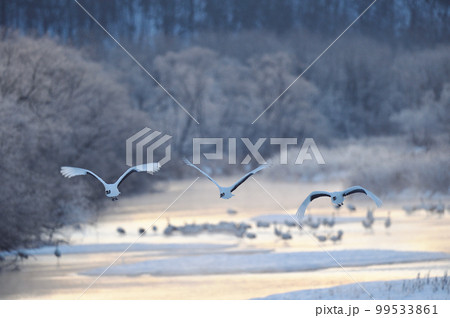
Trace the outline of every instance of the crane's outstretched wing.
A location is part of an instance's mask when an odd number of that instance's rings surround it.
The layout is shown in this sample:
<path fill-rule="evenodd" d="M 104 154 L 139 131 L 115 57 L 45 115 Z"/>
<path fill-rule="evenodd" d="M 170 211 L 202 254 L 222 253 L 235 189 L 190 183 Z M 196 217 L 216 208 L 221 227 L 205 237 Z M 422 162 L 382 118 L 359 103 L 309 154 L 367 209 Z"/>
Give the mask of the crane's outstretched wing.
<path fill-rule="evenodd" d="M 204 175 L 211 181 L 220 189 L 221 188 L 219 184 L 211 177 L 205 172 L 197 167 L 191 163 L 188 159 L 184 158 L 183 161 L 184 161 L 186 165 L 190 166 L 196 169 Z"/>
<path fill-rule="evenodd" d="M 356 193 L 361 193 L 365 194 L 371 198 L 376 204 L 379 208 L 382 204 L 382 201 L 375 195 L 371 192 L 360 186 L 353 186 L 343 191 L 343 196 L 347 196 Z"/>
<path fill-rule="evenodd" d="M 136 166 L 135 166 L 128 169 L 116 182 L 117 186 L 118 186 L 131 174 L 135 172 L 147 172 L 152 174 L 156 172 L 160 169 L 160 164 L 158 163 L 148 163 Z"/>
<path fill-rule="evenodd" d="M 317 198 L 327 196 L 327 197 L 331 197 L 330 193 L 325 191 L 315 191 L 311 193 L 310 193 L 303 202 L 300 206 L 297 211 L 296 216 L 299 222 L 302 220 L 305 214 L 306 209 L 310 202 Z"/>
<path fill-rule="evenodd" d="M 261 170 L 265 169 L 268 166 L 266 165 L 262 165 L 257 168 L 251 171 L 245 175 L 234 184 L 231 188 L 230 192 L 232 192 L 235 190 L 251 176 Z"/>
<path fill-rule="evenodd" d="M 94 177 L 98 180 L 105 186 L 106 186 L 106 184 L 101 178 L 91 171 L 90 170 L 74 167 L 63 166 L 60 171 L 63 176 L 69 178 L 76 176 L 86 175 L 88 174 Z"/>

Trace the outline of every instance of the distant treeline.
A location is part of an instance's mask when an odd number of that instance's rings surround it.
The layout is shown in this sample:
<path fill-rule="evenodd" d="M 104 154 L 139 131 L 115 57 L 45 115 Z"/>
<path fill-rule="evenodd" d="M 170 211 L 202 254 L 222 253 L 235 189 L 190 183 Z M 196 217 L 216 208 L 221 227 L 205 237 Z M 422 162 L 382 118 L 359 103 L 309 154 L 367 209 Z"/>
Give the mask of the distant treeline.
<path fill-rule="evenodd" d="M 81 4 L 109 30 L 120 38 L 139 43 L 151 40 L 152 36 L 159 34 L 183 36 L 188 36 L 201 32 L 236 32 L 244 30 L 266 30 L 281 33 L 297 28 L 301 28 L 316 32 L 335 33 L 342 30 L 364 10 L 373 0 L 348 0 L 344 1 L 326 0 L 141 0 L 99 0 L 95 1 L 79 0 Z M 450 41 L 450 25 L 448 21 L 450 14 L 449 0 L 384 0 L 376 2 L 358 23 L 358 32 L 379 39 L 404 42 L 413 45 L 438 42 Z M 74 0 L 0 0 L 0 25 L 5 27 L 37 32 L 41 34 L 48 33 L 79 44 L 91 41 L 92 33 L 102 32 Z"/>

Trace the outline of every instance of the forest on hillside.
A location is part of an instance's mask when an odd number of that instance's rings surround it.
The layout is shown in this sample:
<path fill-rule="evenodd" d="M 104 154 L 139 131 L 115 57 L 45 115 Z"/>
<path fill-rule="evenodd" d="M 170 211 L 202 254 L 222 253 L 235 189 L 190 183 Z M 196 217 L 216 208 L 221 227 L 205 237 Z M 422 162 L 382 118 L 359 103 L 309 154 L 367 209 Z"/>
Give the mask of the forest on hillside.
<path fill-rule="evenodd" d="M 114 0 L 99 0 L 95 1 L 79 0 L 81 4 L 109 30 L 122 41 L 139 45 L 154 43 L 154 37 L 160 35 L 182 37 L 189 39 L 195 35 L 210 32 L 238 33 L 247 30 L 267 30 L 282 34 L 294 29 L 305 29 L 333 37 L 333 32 L 344 28 L 371 4 L 373 0 L 354 1 L 350 0 L 337 1 L 331 0 L 202 0 L 130 0 L 126 1 Z M 410 46 L 419 46 L 443 41 L 448 42 L 450 27 L 447 22 L 450 14 L 447 0 L 393 0 L 391 1 L 378 1 L 358 24 L 357 32 L 383 41 L 396 42 Z M 90 44 L 93 38 L 104 39 L 102 32 L 86 14 L 78 8 L 74 0 L 21 0 L 13 1 L 1 0 L 0 5 L 0 25 L 25 31 L 57 36 L 68 42 L 80 44 Z"/>

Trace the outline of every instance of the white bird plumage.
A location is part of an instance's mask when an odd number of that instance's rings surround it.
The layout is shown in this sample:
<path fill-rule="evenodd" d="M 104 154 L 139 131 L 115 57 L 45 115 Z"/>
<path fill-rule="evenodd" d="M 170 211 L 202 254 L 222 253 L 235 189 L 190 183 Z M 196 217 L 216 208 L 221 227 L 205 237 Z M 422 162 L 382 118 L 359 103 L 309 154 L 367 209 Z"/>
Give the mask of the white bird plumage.
<path fill-rule="evenodd" d="M 115 201 L 120 194 L 120 192 L 118 188 L 123 181 L 131 174 L 134 172 L 147 172 L 152 174 L 156 172 L 160 169 L 160 163 L 148 163 L 129 168 L 126 172 L 121 175 L 114 183 L 110 184 L 106 183 L 103 179 L 91 171 L 86 169 L 74 167 L 70 167 L 66 166 L 61 167 L 61 173 L 64 177 L 71 178 L 75 176 L 90 175 L 94 177 L 104 185 L 105 191 L 105 195 Z"/>
<path fill-rule="evenodd" d="M 376 196 L 371 192 L 360 186 L 353 186 L 343 191 L 333 192 L 319 191 L 315 191 L 309 194 L 300 206 L 297 211 L 296 216 L 299 221 L 303 219 L 306 209 L 310 202 L 317 198 L 326 196 L 331 198 L 331 202 L 336 206 L 343 206 L 344 197 L 356 193 L 361 193 L 365 194 L 371 198 L 376 204 L 379 208 L 382 204 L 382 201 Z"/>
<path fill-rule="evenodd" d="M 225 199 L 229 199 L 233 196 L 235 195 L 231 193 L 235 190 L 251 176 L 261 170 L 266 168 L 268 166 L 266 165 L 262 165 L 246 174 L 230 187 L 223 187 L 219 185 L 216 181 L 205 172 L 193 164 L 188 160 L 184 157 L 184 163 L 185 161 L 186 165 L 190 166 L 196 169 L 204 175 L 211 181 L 219 188 L 220 196 L 220 198 Z"/>

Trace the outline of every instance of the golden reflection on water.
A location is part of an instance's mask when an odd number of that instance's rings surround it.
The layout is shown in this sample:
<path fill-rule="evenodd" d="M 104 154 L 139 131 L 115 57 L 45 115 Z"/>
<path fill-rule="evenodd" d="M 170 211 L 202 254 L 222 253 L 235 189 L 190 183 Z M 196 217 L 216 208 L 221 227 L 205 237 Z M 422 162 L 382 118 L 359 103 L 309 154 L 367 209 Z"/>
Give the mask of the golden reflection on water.
<path fill-rule="evenodd" d="M 337 223 L 333 229 L 318 229 L 322 233 L 332 233 L 341 228 L 344 232 L 343 242 L 336 244 L 329 242 L 320 244 L 316 240 L 299 230 L 291 230 L 294 239 L 287 242 L 280 240 L 273 235 L 273 229 L 251 229 L 258 235 L 256 240 L 240 239 L 225 235 L 174 236 L 166 237 L 161 234 L 168 221 L 177 226 L 189 222 L 249 221 L 253 217 L 264 214 L 284 214 L 283 210 L 253 182 L 247 182 L 231 200 L 220 200 L 216 189 L 206 180 L 199 180 L 155 224 L 158 228 L 158 234 L 149 233 L 139 239 L 139 243 L 157 244 L 190 243 L 235 244 L 231 249 L 213 251 L 220 252 L 246 253 L 268 250 L 275 252 L 320 251 L 322 247 L 329 251 L 347 249 L 394 249 L 398 250 L 450 252 L 449 214 L 443 217 L 430 216 L 421 211 L 409 217 L 399 209 L 402 203 L 388 204 L 375 211 L 376 221 L 372 232 L 365 230 L 359 222 Z M 146 275 L 138 276 L 103 276 L 83 295 L 83 299 L 245 299 L 302 289 L 318 288 L 354 283 L 352 278 L 360 282 L 366 281 L 416 278 L 417 273 L 439 275 L 449 268 L 450 260 L 441 261 L 345 268 L 348 274 L 339 268 L 303 272 L 182 276 L 164 277 Z M 105 268 L 119 256 L 121 252 L 107 253 L 99 252 L 95 253 L 73 254 L 63 255 L 58 265 L 53 255 L 39 255 L 23 263 L 20 271 L 6 271 L 0 274 L 0 299 L 26 298 L 63 299 L 76 299 L 96 277 L 77 274 L 92 268 Z M 120 200 L 111 204 L 97 225 L 84 228 L 81 232 L 66 231 L 71 238 L 71 244 L 130 243 L 137 239 L 139 227 L 148 228 L 155 219 L 185 188 L 191 181 L 183 182 L 171 183 L 166 192 Z M 290 183 L 276 183 L 261 179 L 261 183 L 277 198 L 290 213 L 294 214 L 299 204 L 312 188 L 325 190 L 340 189 L 340 185 L 298 185 Z M 116 264 L 123 264 L 193 254 L 190 250 L 127 252 Z M 362 196 L 355 202 L 359 211 L 350 214 L 345 206 L 336 213 L 337 217 L 363 217 L 371 202 Z M 317 200 L 308 212 L 312 215 L 329 215 L 334 211 L 328 200 Z M 384 219 L 391 210 L 392 226 L 388 231 L 384 227 Z M 119 236 L 115 231 L 119 225 L 127 230 L 127 236 Z M 238 210 L 238 214 L 230 216 L 225 212 L 229 207 Z"/>

